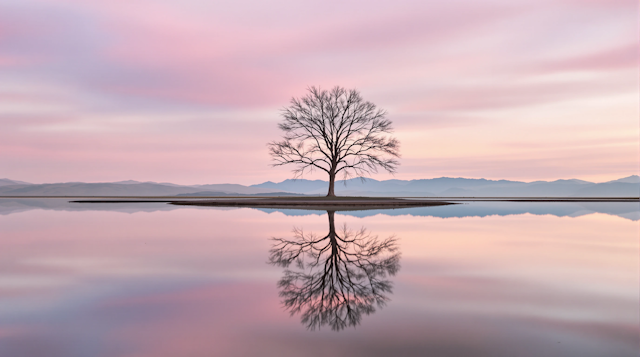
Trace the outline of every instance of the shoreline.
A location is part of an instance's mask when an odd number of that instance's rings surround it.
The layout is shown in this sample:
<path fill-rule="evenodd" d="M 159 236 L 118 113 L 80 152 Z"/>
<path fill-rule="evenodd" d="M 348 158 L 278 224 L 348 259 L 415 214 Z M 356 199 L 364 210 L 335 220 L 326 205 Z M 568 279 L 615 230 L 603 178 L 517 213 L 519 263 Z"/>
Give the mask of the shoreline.
<path fill-rule="evenodd" d="M 143 199 L 136 199 L 132 197 L 127 197 L 75 200 L 68 202 L 75 203 L 166 203 L 171 205 L 186 206 L 232 207 L 275 208 L 285 208 L 315 210 L 319 209 L 326 210 L 352 210 L 385 209 L 454 205 L 466 202 L 526 202 L 530 203 L 539 202 L 579 203 L 596 202 L 640 202 L 638 198 L 615 198 L 611 197 L 601 198 L 533 197 L 469 198 L 425 198 L 409 197 L 405 198 L 397 197 L 346 197 L 342 196 L 332 197 L 227 197 L 208 197 L 178 198 L 172 197 L 172 199 L 147 197 Z"/>
<path fill-rule="evenodd" d="M 289 201 L 310 200 L 317 201 L 330 199 L 323 196 L 306 196 L 302 197 L 278 196 L 193 196 L 189 197 L 163 196 L 83 196 L 69 195 L 67 196 L 0 196 L 0 199 L 70 199 L 75 203 L 92 203 L 129 202 L 133 203 L 152 202 L 203 201 L 209 200 L 224 201 L 238 201 L 271 199 L 285 199 Z M 425 197 L 407 196 L 385 197 L 360 197 L 338 196 L 331 199 L 342 200 L 387 200 L 398 199 L 414 201 L 442 201 L 465 202 L 477 201 L 498 202 L 640 202 L 640 197 Z"/>
<path fill-rule="evenodd" d="M 267 198 L 235 200 L 209 200 L 175 201 L 168 203 L 173 205 L 196 206 L 235 207 L 281 208 L 314 209 L 336 210 L 337 209 L 371 209 L 402 208 L 449 205 L 458 203 L 432 200 L 411 200 L 395 198 L 343 197 L 335 197 L 301 198 L 297 197 L 295 198 Z"/>

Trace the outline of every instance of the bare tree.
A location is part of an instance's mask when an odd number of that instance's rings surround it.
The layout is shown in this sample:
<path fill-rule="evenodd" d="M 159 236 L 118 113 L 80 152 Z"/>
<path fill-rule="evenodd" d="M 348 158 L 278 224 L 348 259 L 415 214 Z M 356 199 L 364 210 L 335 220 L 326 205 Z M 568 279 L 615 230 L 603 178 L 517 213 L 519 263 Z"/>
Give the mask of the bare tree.
<path fill-rule="evenodd" d="M 395 275 L 400 267 L 400 255 L 395 237 L 379 240 L 377 236 L 372 235 L 363 228 L 357 231 L 348 230 L 345 224 L 340 232 L 336 230 L 334 220 L 334 211 L 327 211 L 329 222 L 329 233 L 323 236 L 305 232 L 301 229 L 294 229 L 294 239 L 272 238 L 274 243 L 270 252 L 269 262 L 274 265 L 287 268 L 278 284 L 285 308 L 293 314 L 301 313 L 302 323 L 312 330 L 328 325 L 334 330 L 341 330 L 348 326 L 354 327 L 360 323 L 362 316 L 375 312 L 375 306 L 382 307 L 390 299 L 386 296 L 392 292 L 392 284 L 388 277 Z M 293 262 L 294 268 L 289 268 Z"/>
<path fill-rule="evenodd" d="M 386 112 L 376 107 L 373 103 L 363 100 L 359 92 L 354 89 L 348 90 L 338 86 L 329 91 L 310 86 L 307 95 L 301 98 L 292 98 L 291 105 L 283 110 L 283 120 L 278 127 L 285 132 L 282 140 L 269 143 L 270 154 L 275 162 L 273 166 L 292 164 L 297 165 L 294 173 L 296 178 L 301 177 L 305 172 L 317 169 L 324 171 L 329 175 L 329 187 L 327 196 L 335 196 L 334 188 L 336 175 L 342 175 L 344 180 L 353 177 L 363 177 L 377 172 L 379 167 L 393 174 L 399 163 L 399 140 L 386 135 L 392 132 L 391 121 L 386 118 Z"/>

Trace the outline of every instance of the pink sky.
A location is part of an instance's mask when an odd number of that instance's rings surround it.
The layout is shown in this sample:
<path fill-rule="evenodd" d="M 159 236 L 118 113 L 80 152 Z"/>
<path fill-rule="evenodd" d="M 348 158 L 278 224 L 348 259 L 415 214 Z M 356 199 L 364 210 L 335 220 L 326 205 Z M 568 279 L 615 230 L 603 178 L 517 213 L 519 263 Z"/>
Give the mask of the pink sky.
<path fill-rule="evenodd" d="M 266 143 L 278 138 L 279 109 L 311 85 L 328 88 L 335 85 L 359 89 L 364 98 L 387 110 L 401 142 L 402 162 L 395 179 L 411 179 L 447 176 L 531 181 L 577 178 L 601 182 L 638 173 L 639 151 L 638 27 L 637 0 L 616 0 L 362 1 L 149 1 L 4 0 L 0 6 L 0 176 L 30 182 L 149 180 L 188 184 L 233 182 L 247 184 L 291 178 L 289 168 L 271 168 Z M 381 173 L 376 179 L 394 178 Z"/>

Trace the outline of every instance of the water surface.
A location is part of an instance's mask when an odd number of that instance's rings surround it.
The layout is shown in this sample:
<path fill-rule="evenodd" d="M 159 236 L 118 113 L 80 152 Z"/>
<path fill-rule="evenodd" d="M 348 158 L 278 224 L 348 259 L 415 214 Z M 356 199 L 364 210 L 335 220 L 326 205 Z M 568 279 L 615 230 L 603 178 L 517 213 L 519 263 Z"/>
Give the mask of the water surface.
<path fill-rule="evenodd" d="M 0 356 L 329 356 L 637 356 L 639 323 L 638 222 L 640 211 L 637 203 L 510 203 L 480 202 L 461 205 L 391 210 L 334 212 L 289 210 L 225 209 L 173 206 L 160 203 L 79 205 L 60 200 L 0 200 Z"/>

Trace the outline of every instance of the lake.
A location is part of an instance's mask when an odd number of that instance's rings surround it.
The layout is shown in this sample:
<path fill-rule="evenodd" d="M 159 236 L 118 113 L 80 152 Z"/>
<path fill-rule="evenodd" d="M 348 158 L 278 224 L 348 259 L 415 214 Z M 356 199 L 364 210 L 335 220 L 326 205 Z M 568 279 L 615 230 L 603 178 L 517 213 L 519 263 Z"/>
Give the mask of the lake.
<path fill-rule="evenodd" d="M 637 356 L 640 346 L 639 203 L 471 202 L 457 205 L 389 210 L 335 212 L 239 208 L 231 209 L 169 205 L 162 203 L 111 204 L 76 204 L 57 199 L 0 199 L 0 356 L 16 357 L 135 356 L 402 356 Z"/>

